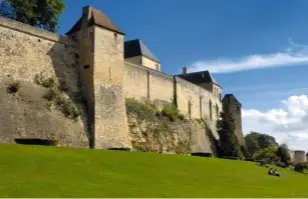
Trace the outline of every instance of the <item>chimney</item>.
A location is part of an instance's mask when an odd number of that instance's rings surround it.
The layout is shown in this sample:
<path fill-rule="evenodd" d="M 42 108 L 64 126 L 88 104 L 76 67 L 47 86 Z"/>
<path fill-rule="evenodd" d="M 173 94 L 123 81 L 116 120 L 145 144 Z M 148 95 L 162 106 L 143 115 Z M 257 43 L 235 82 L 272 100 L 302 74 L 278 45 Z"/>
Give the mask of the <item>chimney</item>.
<path fill-rule="evenodd" d="M 88 20 L 91 18 L 91 14 L 92 10 L 91 6 L 87 5 L 88 6 L 83 7 L 82 12 L 83 16 L 86 16 Z"/>
<path fill-rule="evenodd" d="M 184 71 L 181 73 L 186 74 L 188 73 L 188 71 L 187 67 L 183 67 L 182 71 Z"/>

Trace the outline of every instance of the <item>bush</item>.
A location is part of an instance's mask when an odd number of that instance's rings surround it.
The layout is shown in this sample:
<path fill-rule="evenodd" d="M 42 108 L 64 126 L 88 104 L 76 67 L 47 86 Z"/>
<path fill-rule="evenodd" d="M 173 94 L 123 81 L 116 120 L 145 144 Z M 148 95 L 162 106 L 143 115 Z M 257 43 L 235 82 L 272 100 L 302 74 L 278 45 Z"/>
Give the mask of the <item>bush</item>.
<path fill-rule="evenodd" d="M 67 92 L 69 88 L 68 87 L 67 83 L 63 80 L 62 80 L 59 82 L 58 89 L 61 91 Z"/>
<path fill-rule="evenodd" d="M 304 173 L 305 169 L 307 169 L 307 165 L 303 163 L 299 163 L 295 165 L 294 170 L 300 173 Z"/>
<path fill-rule="evenodd" d="M 178 108 L 171 104 L 167 104 L 163 107 L 162 114 L 162 115 L 167 117 L 172 121 L 174 121 L 180 117 L 180 114 Z"/>
<path fill-rule="evenodd" d="M 134 114 L 141 119 L 152 120 L 156 118 L 156 115 L 158 111 L 149 104 L 147 103 L 142 103 L 137 101 L 137 100 L 129 98 L 127 98 L 126 101 L 126 110 L 128 114 Z"/>
<path fill-rule="evenodd" d="M 57 87 L 57 82 L 55 78 L 51 77 L 44 77 L 44 76 L 41 72 L 40 74 L 36 74 L 34 78 L 34 82 L 37 84 L 42 86 L 46 88 L 52 88 Z"/>
<path fill-rule="evenodd" d="M 277 161 L 275 165 L 279 167 L 286 168 L 288 167 L 288 165 L 284 163 L 279 161 L 278 163 Z"/>
<path fill-rule="evenodd" d="M 19 90 L 20 86 L 20 83 L 16 81 L 12 83 L 8 86 L 7 91 L 7 92 L 13 94 L 11 93 L 15 93 Z"/>
<path fill-rule="evenodd" d="M 53 101 L 55 98 L 56 100 L 56 98 L 59 94 L 55 89 L 51 88 L 49 89 L 48 90 L 43 97 L 44 98 L 49 101 Z"/>

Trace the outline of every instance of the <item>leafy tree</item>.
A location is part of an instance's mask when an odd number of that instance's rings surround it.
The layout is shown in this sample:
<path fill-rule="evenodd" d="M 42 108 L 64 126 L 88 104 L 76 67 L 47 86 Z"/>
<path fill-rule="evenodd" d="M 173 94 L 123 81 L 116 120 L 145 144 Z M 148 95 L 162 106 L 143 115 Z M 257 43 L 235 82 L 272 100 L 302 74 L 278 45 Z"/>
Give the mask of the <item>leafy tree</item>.
<path fill-rule="evenodd" d="M 289 152 L 288 148 L 286 144 L 283 144 L 279 146 L 276 151 L 276 155 L 281 159 L 279 160 L 287 165 L 289 165 L 289 162 L 291 158 Z"/>
<path fill-rule="evenodd" d="M 268 163 L 271 163 L 279 161 L 279 157 L 276 154 L 277 148 L 274 146 L 269 147 L 264 149 L 262 149 L 254 154 L 253 157 L 254 159 L 259 160 L 267 160 Z"/>
<path fill-rule="evenodd" d="M 235 135 L 235 127 L 234 120 L 231 115 L 228 111 L 223 111 L 225 112 L 220 113 L 220 117 L 217 122 L 217 130 L 220 137 L 219 141 L 218 152 L 220 156 L 224 156 L 237 157 L 242 158 L 243 156 L 236 136 Z"/>
<path fill-rule="evenodd" d="M 299 163 L 295 165 L 294 170 L 300 173 L 304 173 L 307 168 L 308 170 L 308 166 L 306 164 L 302 163 Z"/>
<path fill-rule="evenodd" d="M 245 141 L 249 156 L 251 156 L 260 150 L 265 149 L 272 146 L 277 147 L 279 146 L 274 137 L 266 134 L 263 134 L 255 132 L 251 132 L 251 133 L 245 136 Z"/>
<path fill-rule="evenodd" d="M 11 19 L 37 27 L 44 29 L 48 31 L 56 32 L 58 21 L 59 16 L 63 11 L 65 9 L 65 5 L 62 0 L 0 0 L 0 15 Z"/>

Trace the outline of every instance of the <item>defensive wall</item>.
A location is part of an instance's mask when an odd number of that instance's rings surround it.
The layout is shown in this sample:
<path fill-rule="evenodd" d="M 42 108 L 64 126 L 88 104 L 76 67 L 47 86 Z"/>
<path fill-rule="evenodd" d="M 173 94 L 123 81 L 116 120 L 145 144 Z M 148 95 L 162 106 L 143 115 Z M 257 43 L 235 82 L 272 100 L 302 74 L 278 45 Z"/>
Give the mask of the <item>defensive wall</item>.
<path fill-rule="evenodd" d="M 97 26 L 90 27 L 84 26 L 70 37 L 65 37 L 26 25 L 15 21 L 0 17 L 0 76 L 4 77 L 11 76 L 15 79 L 34 83 L 36 74 L 42 74 L 47 77 L 54 77 L 59 80 L 65 81 L 68 87 L 68 97 L 72 98 L 83 94 L 87 99 L 88 111 L 81 113 L 87 116 L 87 120 L 83 120 L 86 133 L 90 136 L 94 145 L 99 148 L 125 147 L 130 148 L 124 102 L 125 97 L 150 100 L 160 106 L 165 102 L 175 102 L 182 114 L 191 119 L 200 118 L 205 118 L 213 130 L 218 113 L 221 109 L 221 100 L 211 92 L 199 86 L 178 77 L 168 75 L 153 69 L 132 64 L 124 60 L 123 51 L 124 36 Z M 90 7 L 85 7 L 83 11 L 88 17 L 81 22 L 86 23 L 91 17 Z"/>

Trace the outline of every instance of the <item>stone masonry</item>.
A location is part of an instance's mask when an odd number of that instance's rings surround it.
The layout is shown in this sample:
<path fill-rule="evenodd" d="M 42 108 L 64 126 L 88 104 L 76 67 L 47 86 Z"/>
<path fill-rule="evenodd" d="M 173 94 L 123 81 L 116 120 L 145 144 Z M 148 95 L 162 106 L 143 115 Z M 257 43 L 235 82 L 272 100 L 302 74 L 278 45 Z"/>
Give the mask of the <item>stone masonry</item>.
<path fill-rule="evenodd" d="M 140 40 L 124 41 L 124 32 L 118 27 L 102 12 L 87 5 L 83 10 L 80 18 L 68 32 L 66 37 L 45 31 L 14 21 L 0 17 L 0 77 L 12 76 L 16 79 L 34 83 L 34 75 L 42 73 L 46 76 L 54 76 L 59 80 L 65 80 L 69 86 L 68 96 L 72 98 L 77 95 L 82 94 L 86 100 L 86 109 L 81 111 L 85 118 L 83 127 L 79 129 L 88 135 L 90 147 L 107 149 L 114 148 L 131 148 L 132 139 L 129 133 L 125 104 L 125 98 L 134 98 L 141 101 L 146 100 L 161 108 L 167 103 L 173 103 L 187 119 L 204 119 L 207 125 L 207 129 L 212 132 L 213 136 L 218 139 L 215 125 L 221 111 L 222 111 L 221 88 L 208 71 L 189 73 L 185 67 L 182 74 L 173 76 L 161 72 L 162 64 Z M 241 145 L 245 145 L 242 136 L 241 122 L 240 105 L 229 103 L 230 107 L 235 111 L 236 133 Z M 200 148 L 208 143 L 199 141 Z M 199 138 L 195 135 L 194 140 L 206 140 Z"/>

